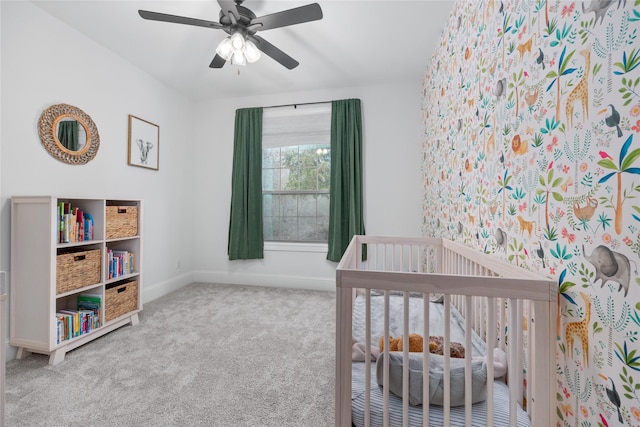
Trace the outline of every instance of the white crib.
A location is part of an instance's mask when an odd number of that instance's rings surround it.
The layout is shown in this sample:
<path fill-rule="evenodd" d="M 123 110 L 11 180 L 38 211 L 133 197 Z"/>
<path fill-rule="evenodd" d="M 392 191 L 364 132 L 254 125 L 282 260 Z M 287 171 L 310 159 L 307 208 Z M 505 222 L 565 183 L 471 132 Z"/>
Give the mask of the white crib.
<path fill-rule="evenodd" d="M 353 425 L 406 425 L 528 425 L 547 427 L 554 424 L 556 395 L 556 346 L 557 286 L 555 281 L 446 239 L 356 236 L 352 240 L 337 268 L 335 425 L 345 427 Z M 438 406 L 426 404 L 417 406 L 409 404 L 409 363 L 402 365 L 402 398 L 389 393 L 389 346 L 390 324 L 395 318 L 388 301 L 401 297 L 403 305 L 401 319 L 404 350 L 398 356 L 408 361 L 409 310 L 411 298 L 422 298 L 422 323 L 420 331 L 425 338 L 432 329 L 431 301 L 435 295 L 442 296 L 444 349 L 444 402 Z M 472 349 L 472 338 L 479 337 L 486 346 L 486 400 L 481 404 L 472 405 L 471 378 L 472 351 L 467 351 L 464 361 L 464 406 L 451 407 L 449 368 L 452 362 L 448 354 L 451 343 L 451 326 L 457 318 L 462 319 L 465 349 Z M 384 300 L 383 336 L 386 344 L 378 363 L 383 363 L 382 388 L 373 381 L 371 353 L 377 346 L 379 336 L 372 336 L 372 300 Z M 354 304 L 360 307 L 364 325 L 361 347 L 365 349 L 364 362 L 352 361 Z M 363 379 L 358 385 L 364 388 L 359 398 L 357 423 L 352 414 L 352 384 L 354 368 Z M 502 350 L 507 356 L 508 373 L 494 382 L 494 353 Z M 423 372 L 429 372 L 429 352 L 420 353 Z M 429 396 L 429 375 L 423 375 L 423 395 Z M 507 403 L 494 401 L 503 387 L 507 396 Z M 523 413 L 527 423 L 520 422 Z"/>

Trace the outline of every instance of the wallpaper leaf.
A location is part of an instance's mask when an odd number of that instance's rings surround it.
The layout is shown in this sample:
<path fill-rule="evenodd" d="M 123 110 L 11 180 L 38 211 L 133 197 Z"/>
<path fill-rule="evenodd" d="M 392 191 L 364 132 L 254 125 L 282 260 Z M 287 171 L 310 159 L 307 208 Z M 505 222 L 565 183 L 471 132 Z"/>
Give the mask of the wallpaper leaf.
<path fill-rule="evenodd" d="M 621 69 L 619 71 L 614 71 L 614 74 L 620 75 L 628 73 L 634 70 L 640 63 L 640 50 L 633 49 L 630 54 L 628 60 L 627 56 L 627 52 L 623 52 L 623 57 L 622 62 L 617 62 L 613 65 Z"/>

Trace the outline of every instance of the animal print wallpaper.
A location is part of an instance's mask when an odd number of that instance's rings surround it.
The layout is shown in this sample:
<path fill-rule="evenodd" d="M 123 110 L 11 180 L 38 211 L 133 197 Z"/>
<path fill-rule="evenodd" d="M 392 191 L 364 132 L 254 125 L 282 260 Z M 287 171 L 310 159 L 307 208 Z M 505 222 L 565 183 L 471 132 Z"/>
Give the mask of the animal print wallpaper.
<path fill-rule="evenodd" d="M 576 2 L 552 0 L 457 1 L 423 82 L 423 165 L 424 187 L 423 234 L 450 238 L 525 268 L 544 273 L 558 280 L 559 312 L 557 351 L 557 426 L 640 426 L 640 158 L 640 0 L 628 0 Z"/>

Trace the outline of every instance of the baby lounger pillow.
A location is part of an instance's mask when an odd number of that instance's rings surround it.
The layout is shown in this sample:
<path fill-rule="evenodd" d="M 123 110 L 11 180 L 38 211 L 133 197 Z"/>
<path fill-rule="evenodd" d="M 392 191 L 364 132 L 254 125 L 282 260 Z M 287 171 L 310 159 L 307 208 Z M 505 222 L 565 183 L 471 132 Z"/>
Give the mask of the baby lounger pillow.
<path fill-rule="evenodd" d="M 444 357 L 439 355 L 429 354 L 429 404 L 444 405 Z M 465 359 L 450 358 L 450 403 L 451 407 L 464 405 L 465 395 Z M 423 390 L 422 353 L 418 354 L 409 354 L 409 403 L 413 405 L 419 405 L 423 403 Z M 487 380 L 486 361 L 476 358 L 472 363 L 472 404 L 486 400 L 486 384 Z M 389 352 L 389 388 L 390 392 L 402 398 L 402 383 L 403 355 L 399 352 Z M 378 356 L 376 367 L 377 384 L 383 387 L 383 374 L 384 352 Z"/>

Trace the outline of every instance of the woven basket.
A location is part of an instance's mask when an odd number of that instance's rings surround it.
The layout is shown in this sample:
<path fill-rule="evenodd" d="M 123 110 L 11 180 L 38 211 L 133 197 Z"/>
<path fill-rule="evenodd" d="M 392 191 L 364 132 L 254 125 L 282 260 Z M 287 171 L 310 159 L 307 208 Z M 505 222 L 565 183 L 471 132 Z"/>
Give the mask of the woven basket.
<path fill-rule="evenodd" d="M 59 294 L 94 284 L 99 283 L 101 279 L 100 274 L 101 251 L 98 249 L 94 250 L 71 252 L 60 254 L 56 257 L 56 292 Z"/>
<path fill-rule="evenodd" d="M 105 291 L 105 321 L 108 322 L 136 309 L 138 304 L 137 298 L 138 294 L 138 283 L 136 280 L 116 284 Z"/>
<path fill-rule="evenodd" d="M 138 206 L 106 206 L 106 239 L 112 239 L 136 236 L 138 232 Z"/>

